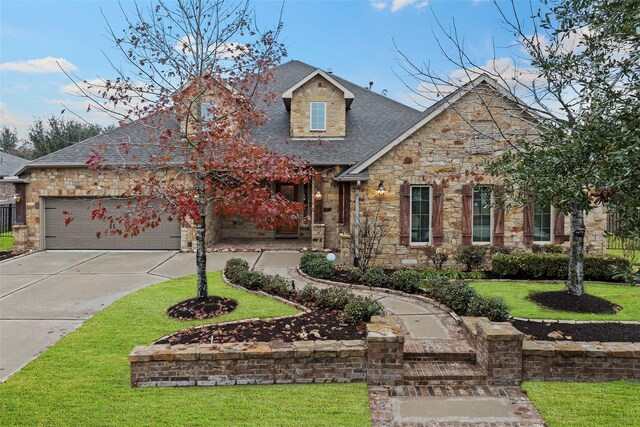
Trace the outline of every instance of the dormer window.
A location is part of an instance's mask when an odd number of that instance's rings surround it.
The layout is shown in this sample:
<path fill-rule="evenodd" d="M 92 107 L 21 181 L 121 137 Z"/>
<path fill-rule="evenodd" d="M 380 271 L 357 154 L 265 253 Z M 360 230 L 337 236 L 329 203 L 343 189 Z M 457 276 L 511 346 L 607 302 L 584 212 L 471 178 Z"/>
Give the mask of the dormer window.
<path fill-rule="evenodd" d="M 311 119 L 310 124 L 310 131 L 326 131 L 326 102 L 310 102 L 310 115 Z"/>

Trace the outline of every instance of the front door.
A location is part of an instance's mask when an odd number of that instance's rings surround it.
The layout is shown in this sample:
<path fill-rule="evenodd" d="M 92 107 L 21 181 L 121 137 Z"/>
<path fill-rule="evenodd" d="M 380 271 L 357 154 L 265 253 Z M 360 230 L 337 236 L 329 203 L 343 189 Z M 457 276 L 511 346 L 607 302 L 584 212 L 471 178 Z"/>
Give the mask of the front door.
<path fill-rule="evenodd" d="M 282 195 L 288 200 L 293 201 L 298 201 L 298 196 L 297 191 L 298 189 L 296 185 L 291 184 L 277 183 L 276 186 L 276 191 Z M 293 225 L 282 225 L 276 229 L 276 237 L 281 238 L 298 238 L 298 224 Z"/>

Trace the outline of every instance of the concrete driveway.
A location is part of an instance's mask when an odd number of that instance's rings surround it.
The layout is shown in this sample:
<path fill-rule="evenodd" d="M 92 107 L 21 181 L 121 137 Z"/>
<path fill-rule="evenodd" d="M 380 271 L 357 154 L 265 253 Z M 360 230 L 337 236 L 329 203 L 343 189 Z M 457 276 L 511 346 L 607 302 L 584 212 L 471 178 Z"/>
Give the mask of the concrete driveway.
<path fill-rule="evenodd" d="M 86 320 L 119 298 L 140 288 L 172 278 L 195 273 L 195 255 L 191 253 L 179 253 L 171 251 L 147 251 L 133 252 L 111 251 L 51 251 L 36 253 L 0 262 L 0 382 L 6 379 L 64 336 L 77 328 Z M 246 259 L 252 266 L 280 266 L 295 265 L 301 255 L 295 252 L 274 254 L 268 253 L 224 253 L 207 253 L 207 271 L 221 270 L 228 259 L 235 257 Z"/>

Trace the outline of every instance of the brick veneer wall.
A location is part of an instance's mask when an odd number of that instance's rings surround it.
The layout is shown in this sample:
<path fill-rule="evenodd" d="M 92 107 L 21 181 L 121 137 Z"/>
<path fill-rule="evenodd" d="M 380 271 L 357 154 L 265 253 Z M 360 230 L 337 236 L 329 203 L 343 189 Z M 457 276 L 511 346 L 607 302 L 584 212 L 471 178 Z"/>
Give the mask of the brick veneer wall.
<path fill-rule="evenodd" d="M 621 379 L 640 381 L 640 343 L 598 343 L 574 342 L 525 341 L 523 349 L 523 379 L 538 381 L 609 381 Z"/>
<path fill-rule="evenodd" d="M 263 343 L 238 343 L 203 345 L 153 345 L 136 347 L 129 356 L 131 371 L 131 386 L 136 387 L 161 386 L 203 386 L 261 384 L 348 382 L 359 382 L 370 381 L 376 384 L 393 384 L 402 379 L 402 347 L 404 338 L 398 325 L 385 317 L 373 320 L 366 340 L 332 341 L 305 341 L 290 343 L 273 342 Z"/>
<path fill-rule="evenodd" d="M 640 343 L 559 342 L 527 340 L 523 342 L 523 334 L 515 329 L 511 324 L 491 322 L 484 318 L 462 317 L 463 332 L 476 350 L 478 363 L 484 367 L 487 372 L 487 379 L 492 384 L 518 384 L 522 380 L 545 381 L 609 381 L 622 379 L 640 382 Z"/>

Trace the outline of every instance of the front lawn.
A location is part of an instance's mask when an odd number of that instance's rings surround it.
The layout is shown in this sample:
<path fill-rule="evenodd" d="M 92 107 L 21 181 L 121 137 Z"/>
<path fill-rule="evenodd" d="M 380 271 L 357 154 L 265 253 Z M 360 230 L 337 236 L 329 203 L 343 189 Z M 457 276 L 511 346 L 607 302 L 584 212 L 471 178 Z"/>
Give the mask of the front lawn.
<path fill-rule="evenodd" d="M 13 239 L 12 235 L 8 235 L 10 236 L 0 236 L 0 250 L 8 250 L 12 248 L 13 248 Z"/>
<path fill-rule="evenodd" d="M 523 387 L 546 422 L 553 427 L 569 427 L 588 426 L 592 427 L 627 426 L 637 426 L 640 419 L 640 383 L 629 383 L 621 381 L 606 383 L 577 383 L 555 382 L 524 382 Z"/>
<path fill-rule="evenodd" d="M 236 299 L 239 303 L 235 311 L 216 319 L 182 322 L 168 318 L 165 314 L 166 307 L 195 295 L 195 276 L 171 280 L 142 289 L 119 300 L 88 321 L 80 328 L 63 339 L 0 386 L 0 425 L 51 425 L 60 426 L 95 425 L 130 425 L 301 426 L 362 426 L 371 425 L 366 384 L 348 384 L 165 388 L 131 388 L 128 354 L 137 345 L 145 345 L 174 331 L 195 325 L 256 317 L 262 318 L 294 314 L 296 309 L 274 300 L 233 288 L 223 283 L 220 273 L 210 273 L 210 294 Z"/>
<path fill-rule="evenodd" d="M 564 285 L 560 283 L 556 284 L 515 281 L 479 281 L 470 283 L 481 295 L 502 297 L 509 308 L 511 316 L 517 317 L 542 319 L 577 320 L 640 320 L 640 287 L 632 287 L 628 285 L 621 285 L 586 282 L 585 289 L 587 293 L 606 299 L 624 308 L 616 314 L 599 314 L 577 313 L 558 311 L 544 308 L 527 298 L 531 293 L 549 291 L 558 291 L 564 289 Z"/>

